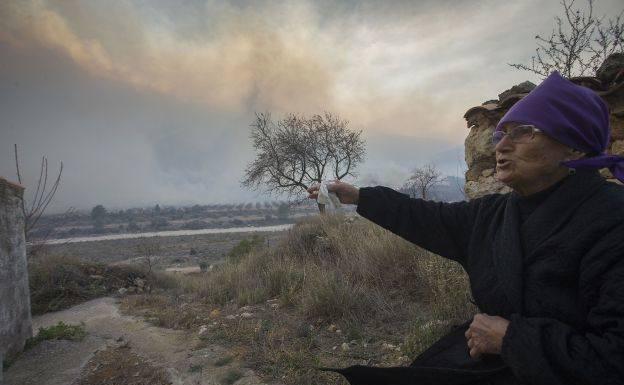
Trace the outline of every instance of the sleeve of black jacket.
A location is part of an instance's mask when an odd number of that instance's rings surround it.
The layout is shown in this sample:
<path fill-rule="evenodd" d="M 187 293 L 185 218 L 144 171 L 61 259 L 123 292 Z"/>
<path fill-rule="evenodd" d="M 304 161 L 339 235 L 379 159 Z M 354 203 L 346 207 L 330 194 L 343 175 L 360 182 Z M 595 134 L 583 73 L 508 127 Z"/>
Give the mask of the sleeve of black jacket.
<path fill-rule="evenodd" d="M 444 203 L 412 198 L 387 187 L 378 186 L 360 188 L 357 212 L 364 217 L 407 240 L 441 256 L 458 261 L 463 264 L 467 257 L 467 247 L 473 228 L 475 208 L 478 204 L 479 199 L 468 202 Z"/>
<path fill-rule="evenodd" d="M 587 309 L 586 327 L 581 330 L 576 330 L 563 322 L 548 318 L 535 318 L 512 315 L 503 343 L 501 356 L 517 377 L 527 383 L 536 385 L 581 384 L 603 385 L 610 384 L 624 384 L 624 226 L 619 226 L 599 241 L 585 257 L 580 269 L 579 289 L 583 304 Z"/>

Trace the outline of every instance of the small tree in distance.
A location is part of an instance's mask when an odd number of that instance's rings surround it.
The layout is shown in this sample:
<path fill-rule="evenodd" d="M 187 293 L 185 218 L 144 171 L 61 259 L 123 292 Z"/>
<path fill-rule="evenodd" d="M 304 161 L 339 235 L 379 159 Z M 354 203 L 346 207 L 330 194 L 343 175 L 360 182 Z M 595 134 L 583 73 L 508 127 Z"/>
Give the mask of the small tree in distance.
<path fill-rule="evenodd" d="M 93 222 L 95 231 L 99 231 L 103 230 L 105 221 L 106 220 L 107 212 L 106 208 L 102 205 L 98 205 L 94 207 L 93 207 L 91 211 L 91 218 Z"/>
<path fill-rule="evenodd" d="M 431 189 L 442 182 L 444 179 L 440 171 L 432 164 L 428 164 L 424 166 L 416 168 L 413 170 L 412 174 L 405 184 L 403 189 L 408 192 L 411 197 L 417 198 L 428 199 Z"/>
<path fill-rule="evenodd" d="M 146 275 L 148 282 L 147 287 L 141 288 L 151 294 L 151 290 L 154 283 L 153 269 L 157 256 L 161 251 L 161 247 L 159 239 L 156 237 L 141 237 L 137 245 L 135 250 L 138 257 L 143 259 L 147 270 Z"/>
<path fill-rule="evenodd" d="M 256 121 L 252 124 L 251 136 L 256 154 L 255 160 L 245 169 L 245 179 L 241 182 L 243 186 L 256 189 L 263 187 L 270 193 L 286 193 L 292 197 L 305 192 L 313 183 L 319 183 L 326 178 L 341 180 L 347 176 L 355 176 L 355 169 L 364 160 L 365 146 L 361 136 L 361 131 L 354 131 L 348 128 L 348 122 L 333 114 L 315 115 L 309 118 L 293 114 L 287 116 L 281 120 L 274 122 L 269 113 L 256 114 Z M 325 211 L 323 205 L 319 205 L 319 212 Z"/>
<path fill-rule="evenodd" d="M 538 46 L 532 59 L 531 65 L 521 64 L 508 64 L 517 69 L 526 70 L 547 77 L 552 71 L 556 70 L 566 77 L 593 75 L 608 56 L 616 52 L 622 52 L 624 48 L 624 10 L 612 19 L 608 19 L 605 23 L 604 18 L 598 18 L 593 15 L 593 0 L 588 0 L 588 8 L 586 12 L 573 8 L 575 0 L 562 0 L 564 17 L 555 16 L 556 26 L 548 39 L 536 34 L 535 38 Z"/>
<path fill-rule="evenodd" d="M 24 198 L 21 203 L 21 207 L 24 217 L 24 228 L 25 238 L 27 242 L 31 241 L 31 235 L 37 223 L 53 199 L 60 184 L 63 168 L 63 164 L 61 161 L 59 170 L 54 179 L 50 179 L 51 185 L 48 184 L 48 161 L 46 155 L 41 158 L 40 175 L 38 179 L 36 191 L 32 197 L 31 205 L 27 205 Z M 14 144 L 14 153 L 16 170 L 18 181 L 22 186 L 24 183 L 21 172 L 17 144 Z M 30 254 L 36 254 L 36 250 L 32 249 Z M 70 213 L 73 209 L 69 209 L 66 213 Z"/>

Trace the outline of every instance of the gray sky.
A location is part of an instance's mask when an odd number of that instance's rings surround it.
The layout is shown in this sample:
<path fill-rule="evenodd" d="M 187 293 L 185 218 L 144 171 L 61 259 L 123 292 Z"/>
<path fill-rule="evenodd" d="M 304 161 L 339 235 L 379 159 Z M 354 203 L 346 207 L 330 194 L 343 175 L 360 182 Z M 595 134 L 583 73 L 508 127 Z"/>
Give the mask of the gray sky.
<path fill-rule="evenodd" d="M 254 156 L 249 138 L 249 127 L 255 112 L 271 111 L 275 117 L 288 112 L 307 114 L 332 111 L 349 120 L 352 128 L 363 129 L 367 145 L 367 160 L 359 170 L 359 185 L 372 181 L 397 186 L 415 166 L 434 161 L 446 174 L 459 174 L 463 166 L 463 141 L 468 131 L 462 115 L 468 109 L 527 79 L 539 83 L 537 76 L 510 68 L 507 63 L 528 62 L 535 48 L 535 34 L 548 34 L 561 7 L 558 0 L 494 1 L 300 1 L 284 2 L 262 1 L 85 1 L 3 0 L 0 6 L 0 176 L 15 180 L 12 144 L 19 144 L 27 188 L 36 180 L 41 155 L 47 155 L 53 172 L 62 160 L 66 170 L 51 211 L 63 211 L 70 206 L 86 210 L 99 203 L 111 208 L 164 204 L 219 203 L 261 200 L 267 197 L 239 186 L 245 166 Z M 596 0 L 595 13 L 613 15 L 623 10 L 620 0 Z"/>

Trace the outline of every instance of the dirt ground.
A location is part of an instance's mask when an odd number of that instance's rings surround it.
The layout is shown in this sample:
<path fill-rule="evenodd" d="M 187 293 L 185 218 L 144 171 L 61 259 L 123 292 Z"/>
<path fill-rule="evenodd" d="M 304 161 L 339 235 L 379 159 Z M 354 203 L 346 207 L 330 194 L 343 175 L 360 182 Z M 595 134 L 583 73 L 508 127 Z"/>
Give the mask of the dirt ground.
<path fill-rule="evenodd" d="M 101 385 L 124 384 L 141 385 L 146 384 L 163 385 L 167 384 L 178 385 L 214 385 L 219 384 L 260 385 L 261 381 L 252 370 L 242 367 L 236 359 L 223 365 L 223 357 L 231 357 L 227 350 L 219 346 L 202 344 L 195 333 L 151 326 L 139 318 L 122 315 L 119 311 L 116 299 L 108 297 L 90 301 L 62 311 L 42 315 L 33 319 L 33 330 L 53 325 L 61 321 L 71 325 L 83 323 L 88 335 L 83 341 L 45 341 L 20 356 L 4 374 L 5 385 Z"/>
<path fill-rule="evenodd" d="M 283 230 L 274 232 L 234 233 L 190 235 L 127 239 L 107 240 L 51 245 L 45 246 L 45 252 L 49 254 L 55 254 L 73 257 L 88 261 L 108 264 L 117 263 L 125 261 L 139 263 L 144 256 L 140 249 L 147 245 L 157 250 L 154 256 L 155 267 L 162 268 L 196 265 L 201 261 L 211 264 L 220 262 L 229 251 L 243 239 L 248 239 L 255 235 L 263 237 L 269 246 L 275 245 L 283 235 Z M 195 254 L 190 254 L 193 248 Z"/>
<path fill-rule="evenodd" d="M 76 385 L 115 385 L 119 384 L 130 385 L 168 385 L 172 384 L 165 370 L 154 365 L 137 354 L 132 352 L 129 345 L 121 345 L 116 347 L 112 346 L 96 352 L 83 370 L 83 374 Z"/>

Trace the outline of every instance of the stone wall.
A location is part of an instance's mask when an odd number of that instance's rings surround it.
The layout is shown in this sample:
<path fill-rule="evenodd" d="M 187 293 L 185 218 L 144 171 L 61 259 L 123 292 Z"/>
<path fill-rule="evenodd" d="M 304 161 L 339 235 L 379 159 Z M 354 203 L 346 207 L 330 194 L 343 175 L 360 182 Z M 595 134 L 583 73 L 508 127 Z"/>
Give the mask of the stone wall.
<path fill-rule="evenodd" d="M 30 306 L 30 299 L 24 230 L 24 216 L 22 211 L 23 187 L 9 182 L 0 177 L 0 358 L 9 357 L 22 350 L 25 342 L 32 334 Z"/>
<path fill-rule="evenodd" d="M 524 82 L 500 94 L 499 99 L 487 101 L 481 105 L 469 109 L 464 116 L 470 131 L 465 141 L 465 157 L 468 168 L 466 174 L 465 194 L 471 199 L 492 193 L 505 193 L 510 190 L 495 179 L 495 155 L 491 139 L 492 134 L 498 122 L 511 106 L 531 91 L 536 85 L 529 82 Z M 595 77 L 582 77 L 569 79 L 577 84 L 585 86 L 592 89 L 606 101 L 610 108 L 611 118 L 611 139 L 607 153 L 624 156 L 624 54 L 616 54 L 607 59 Z M 608 169 L 602 169 L 601 174 L 607 179 L 616 182 Z"/>

